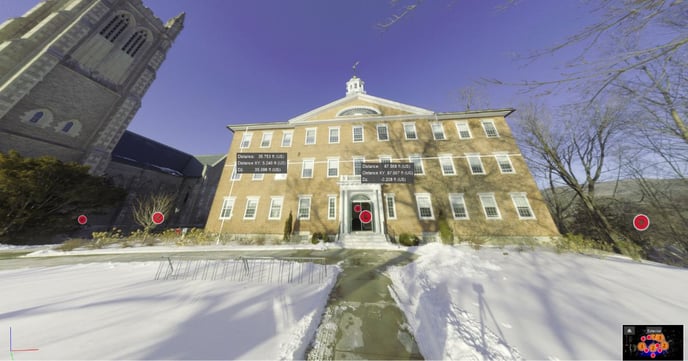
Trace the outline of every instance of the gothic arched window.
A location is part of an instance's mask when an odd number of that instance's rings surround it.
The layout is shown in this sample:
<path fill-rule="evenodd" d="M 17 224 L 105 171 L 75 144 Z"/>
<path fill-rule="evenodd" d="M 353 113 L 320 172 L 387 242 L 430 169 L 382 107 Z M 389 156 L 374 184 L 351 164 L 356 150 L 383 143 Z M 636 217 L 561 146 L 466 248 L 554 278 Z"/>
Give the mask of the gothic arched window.
<path fill-rule="evenodd" d="M 114 42 L 122 33 L 126 28 L 130 22 L 129 17 L 125 14 L 119 14 L 112 19 L 99 33 L 111 42 Z"/>
<path fill-rule="evenodd" d="M 53 120 L 52 112 L 48 109 L 44 108 L 40 108 L 27 111 L 21 116 L 20 121 L 23 123 L 42 128 L 48 127 Z"/>
<path fill-rule="evenodd" d="M 133 34 L 130 38 L 124 45 L 121 50 L 125 52 L 132 57 L 134 57 L 141 47 L 142 47 L 146 40 L 147 34 L 145 30 L 139 30 Z"/>
<path fill-rule="evenodd" d="M 36 123 L 44 116 L 44 112 L 42 111 L 37 111 L 39 112 L 35 112 L 31 118 L 29 120 L 30 123 Z"/>
<path fill-rule="evenodd" d="M 72 121 L 65 123 L 62 129 L 62 132 L 67 133 L 68 133 L 74 124 L 74 122 Z"/>
<path fill-rule="evenodd" d="M 82 129 L 82 125 L 78 120 L 74 119 L 72 120 L 60 122 L 54 127 L 54 131 L 59 133 L 65 135 L 72 137 L 76 137 L 79 136 Z"/>

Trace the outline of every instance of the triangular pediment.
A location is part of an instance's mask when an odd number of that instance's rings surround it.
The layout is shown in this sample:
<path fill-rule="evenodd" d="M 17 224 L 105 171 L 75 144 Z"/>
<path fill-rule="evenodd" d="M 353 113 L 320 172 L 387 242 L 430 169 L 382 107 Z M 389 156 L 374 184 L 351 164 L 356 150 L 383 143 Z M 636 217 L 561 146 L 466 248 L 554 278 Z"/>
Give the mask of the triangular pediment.
<path fill-rule="evenodd" d="M 287 121 L 290 123 L 296 123 L 321 120 L 342 119 L 354 119 L 358 117 L 378 117 L 405 115 L 433 115 L 433 111 L 365 94 L 353 94 L 334 101 L 315 109 L 297 116 Z"/>

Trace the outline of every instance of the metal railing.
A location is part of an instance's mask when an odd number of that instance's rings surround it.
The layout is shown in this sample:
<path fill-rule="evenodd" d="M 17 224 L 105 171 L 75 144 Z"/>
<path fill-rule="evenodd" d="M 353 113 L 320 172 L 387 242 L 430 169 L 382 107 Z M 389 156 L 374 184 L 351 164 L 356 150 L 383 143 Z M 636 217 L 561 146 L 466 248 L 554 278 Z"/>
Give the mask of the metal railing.
<path fill-rule="evenodd" d="M 212 259 L 192 257 L 176 257 L 170 256 L 162 258 L 155 275 L 154 280 L 227 280 L 240 282 L 269 283 L 283 284 L 288 283 L 325 283 L 328 278 L 328 266 L 323 257 L 240 257 L 221 259 Z"/>

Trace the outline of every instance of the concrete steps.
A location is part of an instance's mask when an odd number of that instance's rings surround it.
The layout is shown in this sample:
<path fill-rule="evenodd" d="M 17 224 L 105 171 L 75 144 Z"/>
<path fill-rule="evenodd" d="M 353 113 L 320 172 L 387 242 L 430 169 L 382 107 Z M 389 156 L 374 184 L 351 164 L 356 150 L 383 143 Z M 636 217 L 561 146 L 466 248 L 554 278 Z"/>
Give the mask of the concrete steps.
<path fill-rule="evenodd" d="M 376 234 L 349 234 L 341 236 L 340 243 L 346 248 L 388 248 L 393 245 L 388 241 L 384 235 Z"/>

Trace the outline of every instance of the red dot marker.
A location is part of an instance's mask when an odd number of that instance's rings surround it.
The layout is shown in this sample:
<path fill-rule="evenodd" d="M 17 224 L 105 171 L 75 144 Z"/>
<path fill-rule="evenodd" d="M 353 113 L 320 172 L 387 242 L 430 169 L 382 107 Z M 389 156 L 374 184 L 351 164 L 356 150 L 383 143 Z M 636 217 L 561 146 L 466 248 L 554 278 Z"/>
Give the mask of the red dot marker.
<path fill-rule="evenodd" d="M 365 210 L 360 213 L 359 218 L 361 222 L 366 224 L 371 222 L 372 218 L 372 214 L 370 211 L 366 210 Z"/>
<path fill-rule="evenodd" d="M 357 212 L 361 212 L 361 205 L 355 205 L 353 208 L 354 212 L 359 213 Z"/>
<path fill-rule="evenodd" d="M 648 229 L 650 224 L 650 222 L 649 217 L 643 214 L 637 214 L 633 219 L 633 225 L 636 230 L 640 231 L 644 231 Z"/>
<path fill-rule="evenodd" d="M 162 212 L 154 212 L 152 215 L 152 220 L 154 224 L 158 225 L 164 222 L 164 216 Z"/>
<path fill-rule="evenodd" d="M 85 225 L 87 222 L 88 221 L 87 216 L 83 215 L 79 215 L 77 219 L 77 222 L 81 225 Z"/>

